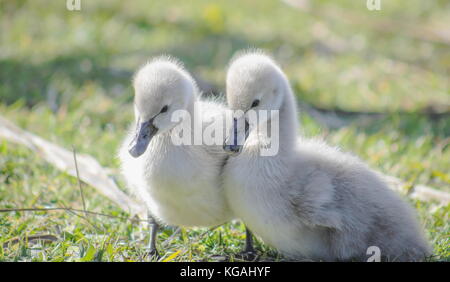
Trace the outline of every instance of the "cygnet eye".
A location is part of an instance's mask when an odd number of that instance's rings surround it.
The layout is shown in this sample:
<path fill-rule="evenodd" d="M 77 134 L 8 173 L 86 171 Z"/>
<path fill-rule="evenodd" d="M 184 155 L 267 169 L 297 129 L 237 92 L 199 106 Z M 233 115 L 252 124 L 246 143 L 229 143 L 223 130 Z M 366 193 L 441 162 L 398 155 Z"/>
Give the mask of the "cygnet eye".
<path fill-rule="evenodd" d="M 261 100 L 258 99 L 254 100 L 251 106 L 251 108 L 257 107 L 259 105 L 260 101 Z"/>
<path fill-rule="evenodd" d="M 167 112 L 168 108 L 168 106 L 166 105 L 161 109 L 160 113 L 164 113 Z"/>

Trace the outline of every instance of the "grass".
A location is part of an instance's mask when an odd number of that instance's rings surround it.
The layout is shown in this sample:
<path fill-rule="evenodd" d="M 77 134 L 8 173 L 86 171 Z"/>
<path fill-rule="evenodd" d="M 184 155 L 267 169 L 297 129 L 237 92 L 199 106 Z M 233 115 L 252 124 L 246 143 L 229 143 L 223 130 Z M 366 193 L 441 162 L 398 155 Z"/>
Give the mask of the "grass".
<path fill-rule="evenodd" d="M 20 126 L 67 148 L 76 147 L 77 151 L 93 155 L 104 166 L 113 168 L 120 184 L 124 187 L 117 172 L 118 162 L 115 153 L 128 124 L 132 119 L 130 78 L 134 70 L 151 56 L 166 53 L 179 57 L 191 71 L 223 89 L 226 64 L 235 51 L 251 46 L 263 48 L 271 52 L 282 65 L 289 77 L 299 100 L 319 107 L 352 111 L 371 111 L 387 113 L 382 119 L 353 120 L 348 126 L 337 129 L 327 128 L 303 112 L 300 116 L 303 134 L 307 136 L 321 136 L 331 144 L 338 145 L 358 155 L 373 167 L 404 180 L 409 184 L 420 183 L 450 192 L 450 119 L 448 115 L 436 120 L 428 118 L 422 111 L 448 112 L 450 108 L 450 56 L 448 44 L 436 35 L 450 25 L 449 4 L 445 1 L 408 1 L 408 5 L 390 1 L 382 1 L 382 11 L 371 12 L 366 9 L 364 1 L 314 1 L 307 12 L 293 8 L 279 1 L 239 1 L 239 7 L 231 1 L 197 1 L 193 3 L 186 1 L 135 1 L 131 4 L 120 1 L 82 1 L 82 11 L 67 11 L 63 2 L 36 1 L 0 1 L 1 48 L 0 57 L 0 113 Z M 14 212 L 0 214 L 0 261 L 142 261 L 145 253 L 145 230 L 142 225 L 124 220 L 64 212 Z M 26 148 L 0 140 L 0 208 L 35 207 L 70 207 L 83 209 L 76 179 L 52 167 Z M 238 252 L 243 245 L 244 229 L 238 221 L 212 229 L 184 229 L 172 237 L 174 228 L 165 228 L 157 235 L 162 260 L 179 261 L 211 260 L 212 255 Z M 408 199 L 416 209 L 434 248 L 434 260 L 450 260 L 450 207 Z M 120 216 L 128 216 L 91 187 L 83 185 L 88 210 Z M 38 234 L 55 234 L 59 240 L 26 241 L 27 237 Z M 256 247 L 264 254 L 275 256 L 275 252 L 259 241 Z M 17 244 L 4 244 L 18 238 Z M 378 28 L 381 24 L 389 26 L 382 29 Z"/>

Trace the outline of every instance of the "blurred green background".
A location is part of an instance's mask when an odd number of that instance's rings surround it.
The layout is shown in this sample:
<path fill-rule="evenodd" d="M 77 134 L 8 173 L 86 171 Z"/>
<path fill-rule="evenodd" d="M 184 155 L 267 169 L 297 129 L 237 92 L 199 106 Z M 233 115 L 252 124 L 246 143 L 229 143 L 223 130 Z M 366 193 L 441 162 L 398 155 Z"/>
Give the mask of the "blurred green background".
<path fill-rule="evenodd" d="M 67 148 L 76 147 L 78 151 L 93 155 L 106 167 L 110 167 L 123 188 L 118 172 L 117 148 L 133 115 L 131 77 L 136 68 L 155 55 L 170 54 L 180 58 L 194 75 L 223 93 L 227 62 L 237 50 L 252 47 L 265 49 L 277 59 L 289 77 L 302 109 L 320 109 L 326 116 L 318 117 L 305 110 L 300 113 L 302 135 L 317 136 L 356 154 L 378 170 L 402 179 L 407 183 L 405 190 L 415 184 L 424 184 L 450 193 L 450 1 L 393 1 L 381 0 L 381 11 L 369 11 L 364 0 L 326 1 L 291 0 L 279 1 L 260 0 L 236 1 L 81 1 L 81 11 L 67 11 L 65 0 L 52 1 L 48 0 L 16 1 L 0 0 L 0 114 L 26 129 Z M 76 260 L 143 260 L 144 241 L 140 226 L 116 219 L 86 218 L 67 213 L 1 213 L 0 218 L 0 260 Z M 0 140 L 0 208 L 69 206 L 80 209 L 81 203 L 75 179 L 57 170 L 23 147 Z M 237 221 L 212 230 L 204 229 L 184 230 L 171 241 L 158 245 L 165 260 L 210 260 L 211 255 L 237 252 L 243 244 L 243 228 Z M 450 260 L 450 207 L 408 199 L 418 210 L 427 235 L 434 247 L 435 255 L 431 260 Z M 118 215 L 126 215 L 111 202 L 86 185 L 88 209 Z M 27 242 L 24 238 L 34 234 L 56 234 L 59 239 L 51 242 Z M 273 257 L 275 252 L 258 241 L 258 250 Z M 160 242 L 172 235 L 173 229 L 168 228 L 159 234 Z M 327 122 L 326 118 L 332 116 L 340 121 Z M 17 244 L 5 244 L 18 238 Z"/>

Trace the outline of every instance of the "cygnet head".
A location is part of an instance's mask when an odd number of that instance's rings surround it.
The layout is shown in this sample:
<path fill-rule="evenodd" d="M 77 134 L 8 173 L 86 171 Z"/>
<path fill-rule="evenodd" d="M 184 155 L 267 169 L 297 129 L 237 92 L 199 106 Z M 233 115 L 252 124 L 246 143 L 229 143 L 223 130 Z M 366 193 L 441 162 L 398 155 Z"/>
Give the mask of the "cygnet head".
<path fill-rule="evenodd" d="M 258 124 L 266 122 L 270 119 L 270 112 L 264 116 L 259 114 L 259 110 L 280 110 L 289 85 L 287 79 L 284 74 L 275 62 L 271 58 L 260 51 L 254 51 L 242 54 L 233 59 L 227 72 L 226 87 L 226 94 L 228 105 L 232 110 L 242 113 L 240 117 L 234 116 L 233 127 L 224 145 L 224 150 L 232 154 L 239 153 L 242 149 L 244 143 L 249 134 L 248 130 L 257 127 L 253 124 L 249 127 L 249 110 L 254 110 L 253 113 L 257 118 Z M 240 118 L 245 118 L 245 122 L 238 122 Z M 235 128 L 238 124 L 242 124 L 239 129 Z"/>
<path fill-rule="evenodd" d="M 157 135 L 168 131 L 174 127 L 178 123 L 171 121 L 172 112 L 179 110 L 188 110 L 193 105 L 198 91 L 194 80 L 178 61 L 169 57 L 160 57 L 154 59 L 143 66 L 137 71 L 134 77 L 133 84 L 135 93 L 134 104 L 136 120 L 136 129 L 135 136 L 129 146 L 129 153 L 134 157 L 139 157 L 145 152 L 152 138 Z"/>

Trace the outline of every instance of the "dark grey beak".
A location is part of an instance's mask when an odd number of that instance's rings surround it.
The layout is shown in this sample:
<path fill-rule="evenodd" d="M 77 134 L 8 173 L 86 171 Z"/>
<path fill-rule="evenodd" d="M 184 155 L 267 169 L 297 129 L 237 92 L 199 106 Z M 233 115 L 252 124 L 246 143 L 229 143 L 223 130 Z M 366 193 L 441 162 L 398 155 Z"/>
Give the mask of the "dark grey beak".
<path fill-rule="evenodd" d="M 136 158 L 142 155 L 146 150 L 151 140 L 158 130 L 153 124 L 153 120 L 145 122 L 138 122 L 137 124 L 135 137 L 134 137 L 129 146 L 129 152 L 132 156 Z"/>
<path fill-rule="evenodd" d="M 238 134 L 242 134 L 238 129 L 238 123 L 236 118 L 234 118 L 233 121 L 232 133 L 225 141 L 223 147 L 224 150 L 231 155 L 237 155 L 242 151 L 243 147 L 244 144 L 249 134 L 249 124 L 246 119 L 245 122 L 244 138 Z"/>

